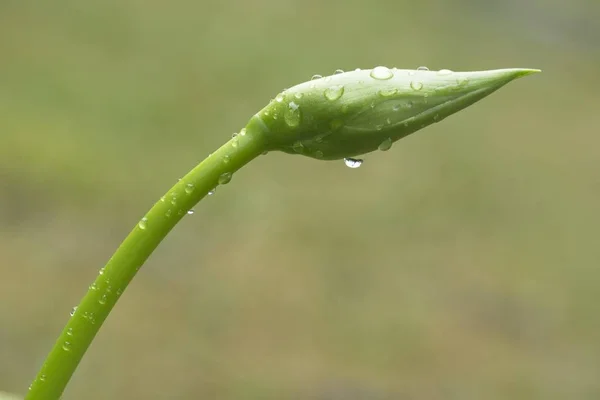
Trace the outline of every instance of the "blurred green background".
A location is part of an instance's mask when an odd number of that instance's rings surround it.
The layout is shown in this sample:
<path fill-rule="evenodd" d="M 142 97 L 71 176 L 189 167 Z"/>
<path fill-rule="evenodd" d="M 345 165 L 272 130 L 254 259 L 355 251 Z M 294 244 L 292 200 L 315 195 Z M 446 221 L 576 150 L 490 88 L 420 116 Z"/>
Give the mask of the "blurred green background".
<path fill-rule="evenodd" d="M 23 394 L 69 316 L 102 265 L 141 216 L 176 180 L 227 139 L 283 88 L 338 69 L 388 67 L 474 70 L 513 67 L 542 68 L 543 73 L 511 84 L 467 110 L 398 142 L 390 152 L 369 155 L 361 169 L 278 153 L 259 158 L 203 202 L 165 240 L 127 290 L 95 340 L 66 391 L 64 399 L 522 399 L 600 399 L 600 2 L 591 0 L 334 1 L 251 0 L 247 1 L 37 0 L 1 0 L 0 5 L 0 390 Z"/>

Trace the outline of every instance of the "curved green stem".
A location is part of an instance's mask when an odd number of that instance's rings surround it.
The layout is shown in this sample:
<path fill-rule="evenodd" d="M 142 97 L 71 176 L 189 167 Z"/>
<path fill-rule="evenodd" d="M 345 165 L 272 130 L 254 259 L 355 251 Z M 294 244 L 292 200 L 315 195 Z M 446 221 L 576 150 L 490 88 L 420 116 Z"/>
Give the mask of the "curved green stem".
<path fill-rule="evenodd" d="M 209 156 L 185 176 L 162 197 L 139 222 L 110 259 L 77 307 L 73 310 L 72 315 L 43 365 L 25 398 L 29 400 L 52 400 L 59 399 L 76 368 L 103 323 L 121 295 L 142 265 L 159 244 L 184 215 L 211 190 L 220 184 L 228 184 L 232 174 L 266 150 L 266 142 L 264 124 L 255 116 L 240 135 L 236 136 Z"/>

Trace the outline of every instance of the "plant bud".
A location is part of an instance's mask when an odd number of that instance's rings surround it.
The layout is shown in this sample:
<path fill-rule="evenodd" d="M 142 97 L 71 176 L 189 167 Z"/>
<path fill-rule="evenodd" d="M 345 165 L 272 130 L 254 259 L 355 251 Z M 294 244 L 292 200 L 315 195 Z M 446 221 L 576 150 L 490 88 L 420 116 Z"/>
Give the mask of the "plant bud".
<path fill-rule="evenodd" d="M 254 123 L 259 123 L 266 134 L 269 150 L 275 150 L 327 160 L 346 158 L 362 155 L 377 150 L 388 150 L 394 142 L 433 123 L 438 122 L 485 97 L 514 79 L 540 71 L 532 69 L 504 69 L 475 72 L 430 71 L 422 67 L 416 70 L 391 69 L 380 66 L 370 70 L 357 70 L 324 77 L 316 76 L 311 80 L 295 86 L 282 92 L 254 117 Z"/>

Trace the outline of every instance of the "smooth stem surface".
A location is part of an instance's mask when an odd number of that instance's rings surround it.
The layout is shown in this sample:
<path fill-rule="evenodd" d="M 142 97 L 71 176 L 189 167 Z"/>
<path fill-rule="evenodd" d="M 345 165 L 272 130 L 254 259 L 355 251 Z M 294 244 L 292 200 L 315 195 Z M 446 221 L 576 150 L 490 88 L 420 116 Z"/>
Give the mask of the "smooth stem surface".
<path fill-rule="evenodd" d="M 72 315 L 31 386 L 25 400 L 54 400 L 59 399 L 76 368 L 106 318 L 129 283 L 145 261 L 181 218 L 212 189 L 229 181 L 233 173 L 262 153 L 267 148 L 261 122 L 255 116 L 246 127 L 245 134 L 235 137 L 204 160 L 184 177 L 161 198 L 140 221 L 126 238 L 108 262 L 74 311 Z"/>

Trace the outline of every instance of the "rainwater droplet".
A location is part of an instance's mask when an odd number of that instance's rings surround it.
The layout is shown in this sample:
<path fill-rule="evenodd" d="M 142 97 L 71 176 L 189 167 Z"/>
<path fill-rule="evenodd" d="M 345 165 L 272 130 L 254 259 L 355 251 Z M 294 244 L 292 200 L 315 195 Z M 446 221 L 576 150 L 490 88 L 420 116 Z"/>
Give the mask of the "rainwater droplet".
<path fill-rule="evenodd" d="M 67 333 L 66 331 L 66 335 L 71 336 L 73 336 L 73 330 L 72 328 L 68 328 Z"/>
<path fill-rule="evenodd" d="M 388 68 L 383 66 L 380 66 L 376 67 L 371 71 L 370 76 L 375 79 L 381 80 L 385 80 L 389 79 L 393 77 L 393 72 Z"/>
<path fill-rule="evenodd" d="M 103 275 L 105 270 L 105 269 L 103 266 L 99 271 L 99 275 Z"/>
<path fill-rule="evenodd" d="M 242 128 L 239 134 L 241 136 L 245 136 L 246 134 L 246 129 L 244 128 Z"/>
<path fill-rule="evenodd" d="M 293 128 L 297 127 L 300 123 L 301 119 L 301 114 L 300 107 L 294 102 L 290 102 L 287 109 L 285 111 L 284 115 L 284 119 L 287 125 Z"/>
<path fill-rule="evenodd" d="M 233 138 L 237 137 L 238 133 L 234 132 L 232 135 L 232 139 Z"/>
<path fill-rule="evenodd" d="M 390 138 L 388 138 L 382 142 L 378 147 L 379 150 L 381 151 L 385 151 L 389 150 L 392 146 L 392 139 Z"/>
<path fill-rule="evenodd" d="M 237 148 L 238 146 L 238 141 L 237 137 L 236 137 L 232 139 L 231 144 L 233 148 Z"/>
<path fill-rule="evenodd" d="M 45 382 L 46 380 L 46 376 L 47 375 L 43 374 L 39 376 L 39 381 L 41 382 Z"/>
<path fill-rule="evenodd" d="M 387 89 L 382 89 L 378 91 L 378 94 L 383 97 L 389 97 L 394 95 L 399 91 L 395 88 L 385 88 Z"/>
<path fill-rule="evenodd" d="M 74 316 L 75 313 L 77 309 L 77 306 L 73 307 L 70 313 L 70 316 Z"/>
<path fill-rule="evenodd" d="M 312 76 L 311 79 L 312 80 L 321 79 L 322 77 L 322 75 L 321 75 L 316 74 Z"/>
<path fill-rule="evenodd" d="M 188 216 L 189 215 L 193 215 L 195 211 L 192 209 L 191 209 L 187 211 Z"/>
<path fill-rule="evenodd" d="M 219 176 L 218 181 L 219 184 L 222 185 L 226 184 L 230 182 L 232 178 L 232 173 L 230 172 L 225 172 Z"/>
<path fill-rule="evenodd" d="M 345 72 L 341 69 L 336 69 L 334 72 L 334 74 L 341 74 Z"/>
<path fill-rule="evenodd" d="M 468 78 L 464 77 L 460 77 L 459 79 L 458 77 L 456 81 L 459 86 L 463 86 L 467 84 L 468 82 Z"/>
<path fill-rule="evenodd" d="M 281 93 L 279 94 L 275 97 L 276 102 L 277 101 L 278 102 L 282 102 L 284 98 L 283 94 Z"/>
<path fill-rule="evenodd" d="M 107 295 L 105 294 L 104 293 L 98 301 L 98 303 L 102 305 L 106 304 L 107 299 Z"/>
<path fill-rule="evenodd" d="M 420 91 L 423 87 L 423 83 L 418 81 L 412 81 L 410 82 L 410 86 L 413 90 L 417 91 Z"/>
<path fill-rule="evenodd" d="M 207 194 L 210 196 L 211 195 L 215 194 L 216 190 L 216 188 L 212 188 L 214 189 L 209 190 Z"/>
<path fill-rule="evenodd" d="M 119 288 L 118 290 L 117 288 L 116 294 L 117 296 L 121 296 L 122 292 L 123 292 L 121 288 Z"/>
<path fill-rule="evenodd" d="M 301 99 L 303 97 L 303 93 L 299 92 L 298 92 L 294 94 L 294 97 L 297 99 Z"/>
<path fill-rule="evenodd" d="M 449 75 L 453 73 L 454 72 L 448 69 L 442 69 L 438 71 L 438 75 L 442 76 Z"/>
<path fill-rule="evenodd" d="M 223 163 L 225 164 L 229 163 L 230 159 L 230 156 L 228 155 L 224 155 L 222 159 Z"/>
<path fill-rule="evenodd" d="M 419 71 L 429 71 L 429 68 L 425 66 L 420 66 L 416 69 Z"/>
<path fill-rule="evenodd" d="M 187 183 L 189 184 L 186 184 L 185 191 L 187 194 L 191 194 L 195 189 L 195 188 L 194 184 L 190 183 Z"/>
<path fill-rule="evenodd" d="M 173 210 L 169 209 L 165 212 L 165 216 L 168 218 L 172 215 L 172 211 Z"/>
<path fill-rule="evenodd" d="M 302 153 L 304 148 L 304 146 L 300 141 L 296 141 L 292 146 L 292 149 L 297 153 Z"/>
<path fill-rule="evenodd" d="M 139 221 L 138 225 L 141 230 L 145 230 L 147 227 L 147 218 L 145 217 Z"/>
<path fill-rule="evenodd" d="M 326 88 L 324 92 L 324 95 L 327 100 L 334 101 L 342 97 L 342 96 L 344 92 L 344 86 L 342 85 L 336 85 L 338 86 L 334 86 Z"/>
<path fill-rule="evenodd" d="M 344 158 L 345 165 L 350 168 L 357 168 L 361 166 L 363 162 L 363 160 L 362 159 L 348 158 Z"/>
<path fill-rule="evenodd" d="M 93 291 L 97 290 L 97 287 L 95 283 L 93 283 L 89 286 L 89 290 L 93 290 Z"/>
<path fill-rule="evenodd" d="M 68 352 L 71 351 L 71 343 L 67 341 L 65 341 L 62 346 L 63 350 Z"/>

